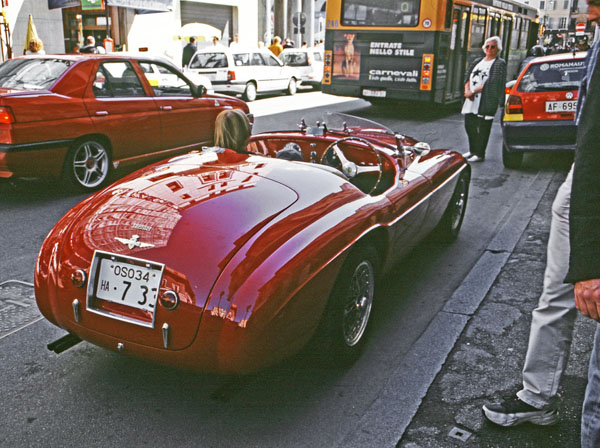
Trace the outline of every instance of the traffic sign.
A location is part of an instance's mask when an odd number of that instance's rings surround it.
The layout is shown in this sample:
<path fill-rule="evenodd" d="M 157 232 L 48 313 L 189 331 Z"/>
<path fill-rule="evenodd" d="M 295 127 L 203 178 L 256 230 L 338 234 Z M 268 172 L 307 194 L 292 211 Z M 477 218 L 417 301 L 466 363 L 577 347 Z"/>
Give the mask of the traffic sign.
<path fill-rule="evenodd" d="M 576 35 L 579 36 L 584 35 L 585 30 L 586 26 L 586 23 L 577 23 L 575 27 L 576 29 Z"/>
<path fill-rule="evenodd" d="M 301 12 L 298 12 L 294 14 L 292 18 L 292 21 L 294 25 L 305 25 L 307 18 L 305 13 Z"/>

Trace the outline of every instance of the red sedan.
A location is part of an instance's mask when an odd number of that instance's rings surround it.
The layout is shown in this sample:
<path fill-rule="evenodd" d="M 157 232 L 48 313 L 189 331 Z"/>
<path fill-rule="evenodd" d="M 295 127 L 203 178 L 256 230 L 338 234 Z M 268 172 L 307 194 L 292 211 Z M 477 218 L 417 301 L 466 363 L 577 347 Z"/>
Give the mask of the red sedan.
<path fill-rule="evenodd" d="M 83 201 L 61 219 L 47 237 L 39 253 L 35 274 L 36 301 L 44 317 L 70 333 L 49 346 L 58 353 L 82 339 L 115 351 L 179 367 L 209 371 L 241 373 L 255 371 L 293 354 L 309 342 L 329 360 L 343 366 L 355 360 L 364 346 L 378 279 L 430 232 L 448 239 L 456 238 L 462 223 L 468 194 L 470 167 L 459 153 L 448 150 L 431 150 L 428 145 L 370 123 L 354 123 L 351 116 L 334 124 L 330 121 L 296 131 L 266 133 L 252 136 L 247 148 L 252 154 L 208 151 L 194 152 L 149 166 L 132 174 Z M 280 152 L 299 161 L 282 160 Z"/>
<path fill-rule="evenodd" d="M 21 57 L 9 60 L 0 65 L 0 178 L 61 176 L 79 189 L 88 190 L 96 189 L 104 184 L 111 168 L 163 158 L 175 154 L 199 148 L 212 142 L 215 116 L 225 108 L 238 108 L 248 113 L 248 106 L 242 100 L 218 95 L 207 95 L 204 88 L 196 86 L 173 66 L 161 59 L 123 55 L 45 55 Z"/>

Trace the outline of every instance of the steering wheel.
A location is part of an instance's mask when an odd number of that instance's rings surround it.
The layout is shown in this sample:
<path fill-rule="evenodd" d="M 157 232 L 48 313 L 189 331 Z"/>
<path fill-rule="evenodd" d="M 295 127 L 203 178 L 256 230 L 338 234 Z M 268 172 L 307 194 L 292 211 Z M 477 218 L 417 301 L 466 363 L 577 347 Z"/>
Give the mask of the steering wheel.
<path fill-rule="evenodd" d="M 321 156 L 320 163 L 326 165 L 339 169 L 349 180 L 353 180 L 357 176 L 364 174 L 377 173 L 377 179 L 372 188 L 366 193 L 370 194 L 377 188 L 381 180 L 383 172 L 383 163 L 380 154 L 368 140 L 359 137 L 351 136 L 337 140 L 328 146 Z M 348 159 L 339 144 L 343 142 L 358 142 L 366 145 L 366 148 L 362 146 L 354 146 L 358 149 L 374 153 L 377 159 L 377 165 L 360 165 Z"/>

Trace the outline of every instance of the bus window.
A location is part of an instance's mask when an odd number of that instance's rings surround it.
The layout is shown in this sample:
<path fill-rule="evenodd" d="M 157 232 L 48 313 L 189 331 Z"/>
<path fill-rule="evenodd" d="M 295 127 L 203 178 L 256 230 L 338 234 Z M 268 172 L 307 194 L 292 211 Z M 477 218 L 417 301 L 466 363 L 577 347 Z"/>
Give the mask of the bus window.
<path fill-rule="evenodd" d="M 523 19 L 521 30 L 520 44 L 519 47 L 521 49 L 527 49 L 528 31 L 529 31 L 530 21 L 527 19 Z"/>
<path fill-rule="evenodd" d="M 520 31 L 521 19 L 520 17 L 516 17 L 514 21 L 513 32 L 512 30 L 510 48 L 513 49 L 518 49 L 519 47 L 519 41 Z"/>
<path fill-rule="evenodd" d="M 482 47 L 484 42 L 485 26 L 486 14 L 487 10 L 483 8 L 473 7 L 473 11 L 471 23 L 471 35 L 470 48 L 473 49 Z"/>
<path fill-rule="evenodd" d="M 342 16 L 341 21 L 343 25 L 350 26 L 368 26 L 372 27 L 387 26 L 417 26 L 419 13 L 420 0 L 381 0 L 374 4 L 369 0 L 344 0 L 342 4 Z"/>
<path fill-rule="evenodd" d="M 499 36 L 501 22 L 500 24 L 500 18 L 498 14 L 494 13 L 490 13 L 488 17 L 488 29 L 487 36 L 490 37 L 495 36 Z"/>
<path fill-rule="evenodd" d="M 453 0 L 447 0 L 446 5 L 445 26 L 446 29 L 450 28 L 452 24 L 452 6 Z"/>

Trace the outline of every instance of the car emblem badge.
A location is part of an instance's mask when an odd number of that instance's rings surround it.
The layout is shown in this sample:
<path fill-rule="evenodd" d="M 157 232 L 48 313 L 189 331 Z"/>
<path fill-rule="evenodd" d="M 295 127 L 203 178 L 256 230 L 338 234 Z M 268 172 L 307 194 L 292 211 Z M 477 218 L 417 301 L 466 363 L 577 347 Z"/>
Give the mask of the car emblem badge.
<path fill-rule="evenodd" d="M 133 249 L 137 247 L 143 248 L 154 247 L 154 245 L 149 243 L 144 243 L 138 240 L 140 239 L 139 235 L 131 235 L 133 236 L 129 239 L 122 238 L 118 237 L 115 237 L 116 240 L 126 245 L 129 249 Z"/>
<path fill-rule="evenodd" d="M 573 92 L 567 92 L 566 95 L 566 99 L 572 99 L 574 96 Z"/>

